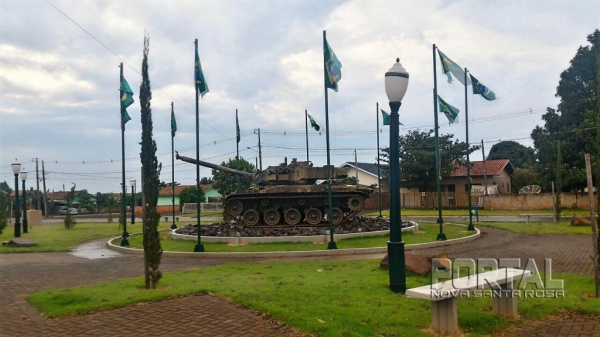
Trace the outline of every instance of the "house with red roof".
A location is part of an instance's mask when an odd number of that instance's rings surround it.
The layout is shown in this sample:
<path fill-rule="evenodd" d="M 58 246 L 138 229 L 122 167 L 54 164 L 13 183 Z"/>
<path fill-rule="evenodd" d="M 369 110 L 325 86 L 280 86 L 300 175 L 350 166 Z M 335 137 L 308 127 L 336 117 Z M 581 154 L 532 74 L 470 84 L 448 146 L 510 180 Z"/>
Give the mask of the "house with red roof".
<path fill-rule="evenodd" d="M 173 190 L 172 186 L 166 186 L 159 191 L 157 203 L 158 212 L 162 214 L 162 213 L 169 214 L 172 212 L 173 196 Z M 200 202 L 221 202 L 222 197 L 212 186 L 212 184 L 202 184 L 200 186 L 204 193 L 204 199 Z M 176 213 L 181 211 L 179 195 L 182 191 L 188 188 L 195 188 L 195 185 L 176 185 L 174 192 L 175 197 Z"/>
<path fill-rule="evenodd" d="M 484 194 L 487 185 L 487 194 L 510 194 L 512 190 L 511 181 L 511 175 L 515 170 L 509 159 L 495 159 L 497 160 L 475 161 L 471 162 L 470 172 L 472 189 L 472 195 Z M 443 192 L 459 192 L 463 193 L 467 192 L 467 169 L 466 165 L 457 165 L 449 177 L 442 177 L 441 183 Z"/>

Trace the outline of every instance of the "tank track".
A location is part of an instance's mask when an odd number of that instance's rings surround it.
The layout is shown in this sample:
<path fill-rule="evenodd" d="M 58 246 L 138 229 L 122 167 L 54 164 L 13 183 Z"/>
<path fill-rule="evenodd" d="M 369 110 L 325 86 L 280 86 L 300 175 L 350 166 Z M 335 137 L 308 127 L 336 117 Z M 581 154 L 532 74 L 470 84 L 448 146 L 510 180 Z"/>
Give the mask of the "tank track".
<path fill-rule="evenodd" d="M 228 196 L 225 202 L 225 211 L 236 224 L 248 227 L 266 227 L 270 228 L 293 227 L 312 227 L 327 226 L 328 200 L 328 192 L 313 192 L 278 193 L 274 196 L 270 193 L 240 193 Z M 364 205 L 364 200 L 370 196 L 362 191 L 347 191 L 332 192 L 333 210 L 333 224 L 337 226 L 349 221 L 361 212 Z"/>

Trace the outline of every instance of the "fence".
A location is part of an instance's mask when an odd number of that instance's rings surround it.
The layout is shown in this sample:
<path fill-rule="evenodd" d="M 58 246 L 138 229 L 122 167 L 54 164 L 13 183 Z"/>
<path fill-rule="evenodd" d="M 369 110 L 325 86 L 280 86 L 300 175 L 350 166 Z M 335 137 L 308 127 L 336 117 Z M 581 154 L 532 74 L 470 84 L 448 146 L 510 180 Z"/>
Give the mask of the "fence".
<path fill-rule="evenodd" d="M 223 210 L 223 204 L 219 202 L 217 203 L 200 203 L 200 211 L 203 212 L 222 212 Z M 184 203 L 182 210 L 182 213 L 195 213 L 197 212 L 196 203 Z"/>
<path fill-rule="evenodd" d="M 538 194 L 515 194 L 493 195 L 484 196 L 471 194 L 471 203 L 472 207 L 479 207 L 488 210 L 520 210 L 543 209 L 553 209 L 554 205 L 553 197 L 552 193 L 542 193 Z M 412 192 L 408 193 L 401 193 L 401 208 L 436 209 L 438 206 L 438 194 L 435 192 Z M 587 193 L 561 193 L 561 206 L 565 209 L 579 209 L 590 210 L 590 205 L 589 198 Z M 468 208 L 468 194 L 465 192 L 443 192 L 441 198 L 443 208 Z M 378 192 L 374 192 L 369 199 L 365 200 L 364 209 L 368 211 L 379 210 L 379 196 Z M 381 209 L 389 209 L 389 192 L 381 193 Z M 597 196 L 595 196 L 596 209 L 598 208 L 597 203 Z"/>

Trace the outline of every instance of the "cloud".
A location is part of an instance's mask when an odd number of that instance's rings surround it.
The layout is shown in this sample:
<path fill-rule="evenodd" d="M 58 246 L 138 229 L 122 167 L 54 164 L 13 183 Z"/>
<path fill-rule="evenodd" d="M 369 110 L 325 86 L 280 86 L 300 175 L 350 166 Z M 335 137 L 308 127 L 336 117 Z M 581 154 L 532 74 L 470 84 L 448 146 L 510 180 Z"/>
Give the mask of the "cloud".
<path fill-rule="evenodd" d="M 388 109 L 382 78 L 398 56 L 410 75 L 410 84 L 400 112 L 402 131 L 433 128 L 433 43 L 495 91 L 499 99 L 491 103 L 469 93 L 470 141 L 475 142 L 514 139 L 531 146 L 528 136 L 547 106 L 555 106 L 559 100 L 554 96 L 559 77 L 586 38 L 598 25 L 599 2 L 591 0 L 573 4 L 560 1 L 536 2 L 510 1 L 499 6 L 473 0 L 420 2 L 381 0 L 255 2 L 242 0 L 208 1 L 93 1 L 51 0 L 66 16 L 47 2 L 27 0 L 0 2 L 0 133 L 0 179 L 10 179 L 9 165 L 16 158 L 24 162 L 35 157 L 45 160 L 51 172 L 48 183 L 58 190 L 76 176 L 78 187 L 105 192 L 119 190 L 121 145 L 118 96 L 119 64 L 124 62 L 124 73 L 136 96 L 136 101 L 128 110 L 132 118 L 125 128 L 127 178 L 139 176 L 140 109 L 138 99 L 144 30 L 150 33 L 150 77 L 153 93 L 152 114 L 159 161 L 163 162 L 163 180 L 170 180 L 170 110 L 173 101 L 178 124 L 175 148 L 195 157 L 196 108 L 193 78 L 194 39 L 198 39 L 199 52 L 210 91 L 199 103 L 201 158 L 220 163 L 235 155 L 235 109 L 239 111 L 241 132 L 240 155 L 254 162 L 258 141 L 255 129 L 260 128 L 264 166 L 280 163 L 286 157 L 305 158 L 305 109 L 320 123 L 323 133 L 309 131 L 310 156 L 317 166 L 325 164 L 325 114 L 322 39 L 323 30 L 343 65 L 339 92 L 328 91 L 328 111 L 333 163 L 338 164 L 352 159 L 356 147 L 360 161 L 373 161 L 376 155 L 376 103 Z M 447 84 L 437 64 L 438 92 L 450 103 L 459 107 L 464 118 L 464 87 Z M 190 184 L 196 179 L 194 166 L 176 163 L 177 181 Z M 453 133 L 462 141 L 465 137 L 464 123 L 440 126 L 443 133 Z M 210 170 L 201 168 L 201 176 L 210 176 Z M 383 127 L 382 144 L 389 134 Z"/>

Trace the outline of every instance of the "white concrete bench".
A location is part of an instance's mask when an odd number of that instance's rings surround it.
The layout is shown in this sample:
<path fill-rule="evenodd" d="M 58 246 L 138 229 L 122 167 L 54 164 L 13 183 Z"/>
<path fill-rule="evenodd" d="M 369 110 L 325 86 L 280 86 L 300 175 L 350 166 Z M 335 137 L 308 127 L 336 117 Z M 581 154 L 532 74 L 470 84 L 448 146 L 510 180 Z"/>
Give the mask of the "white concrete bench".
<path fill-rule="evenodd" d="M 510 290 L 515 289 L 515 282 L 527 277 L 531 276 L 532 272 L 528 270 L 524 270 L 509 268 L 502 268 L 482 273 L 449 280 L 433 284 L 407 290 L 405 296 L 422 299 L 431 301 L 432 323 L 432 328 L 436 331 L 443 334 L 453 334 L 458 331 L 458 321 L 457 298 L 468 294 L 474 291 L 482 291 L 489 289 L 488 293 L 483 293 L 483 297 L 492 297 L 492 306 L 493 312 L 505 316 L 517 316 L 517 297 Z"/>

